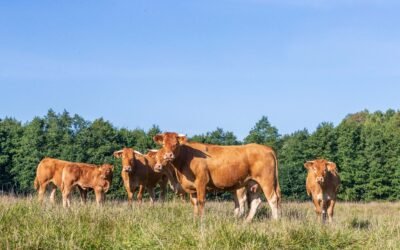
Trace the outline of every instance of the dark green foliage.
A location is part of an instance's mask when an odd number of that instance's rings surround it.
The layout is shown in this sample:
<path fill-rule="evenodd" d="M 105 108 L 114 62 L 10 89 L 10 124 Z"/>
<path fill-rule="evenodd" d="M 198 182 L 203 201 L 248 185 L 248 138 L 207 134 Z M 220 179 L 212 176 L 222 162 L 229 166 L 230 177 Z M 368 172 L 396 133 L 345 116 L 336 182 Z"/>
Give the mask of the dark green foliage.
<path fill-rule="evenodd" d="M 306 199 L 305 182 L 306 171 L 303 166 L 306 160 L 310 160 L 314 157 L 308 154 L 308 147 L 309 149 L 308 141 L 310 136 L 307 130 L 301 130 L 290 135 L 282 137 L 282 148 L 279 154 L 280 156 L 279 161 L 279 173 L 282 196 L 288 199 L 299 199 L 303 200 Z"/>
<path fill-rule="evenodd" d="M 274 148 L 276 151 L 278 148 L 279 142 L 279 138 L 280 136 L 277 128 L 271 125 L 266 116 L 264 116 L 256 123 L 255 127 L 251 129 L 248 136 L 244 139 L 244 143 L 248 144 L 249 143 L 255 143 L 260 144 L 267 145 Z"/>
<path fill-rule="evenodd" d="M 278 154 L 280 182 L 283 198 L 300 200 L 307 199 L 305 188 L 306 171 L 303 166 L 305 161 L 320 158 L 324 158 L 337 163 L 342 182 L 339 197 L 344 200 L 400 200 L 400 112 L 392 110 L 372 113 L 365 111 L 349 115 L 337 126 L 327 122 L 321 123 L 313 133 L 301 130 L 289 135 L 280 136 L 277 128 L 270 124 L 267 117 L 263 116 L 250 131 L 248 136 L 244 139 L 244 143 L 258 143 L 273 147 Z M 66 110 L 59 114 L 50 109 L 45 117 L 35 117 L 32 121 L 22 124 L 14 119 L 8 118 L 0 119 L 0 191 L 6 192 L 29 193 L 33 191 L 33 182 L 36 168 L 41 159 L 46 156 L 65 160 L 98 164 L 110 163 L 115 166 L 114 181 L 108 196 L 116 198 L 126 198 L 120 175 L 121 167 L 120 160 L 113 158 L 112 153 L 124 147 L 133 147 L 144 154 L 149 149 L 158 147 L 151 138 L 162 130 L 155 125 L 147 131 L 136 129 L 116 128 L 110 122 L 101 118 L 90 122 L 77 115 L 71 116 Z M 227 145 L 240 145 L 241 143 L 232 132 L 218 128 L 214 131 L 194 136 L 189 140 L 210 144 Z M 230 193 L 210 193 L 209 197 L 219 199 L 230 199 Z"/>
<path fill-rule="evenodd" d="M 35 117 L 32 121 L 24 126 L 24 131 L 22 136 L 20 140 L 19 147 L 17 147 L 13 156 L 13 165 L 10 171 L 14 177 L 14 181 L 18 184 L 18 192 L 28 192 L 33 190 L 33 182 L 35 175 L 35 171 L 37 166 L 39 162 L 45 155 L 46 148 L 45 127 L 45 121 L 39 117 Z"/>
<path fill-rule="evenodd" d="M 13 176 L 11 170 L 13 158 L 20 143 L 20 139 L 23 132 L 21 124 L 15 120 L 10 118 L 6 118 L 3 120 L 0 119 L 0 191 L 11 191 L 14 185 Z"/>
<path fill-rule="evenodd" d="M 218 128 L 214 131 L 210 132 L 207 132 L 204 136 L 204 134 L 200 135 L 196 135 L 191 138 L 191 141 L 193 141 L 210 144 L 223 145 L 236 145 L 240 144 L 233 132 L 226 131 L 226 133 L 222 128 Z"/>

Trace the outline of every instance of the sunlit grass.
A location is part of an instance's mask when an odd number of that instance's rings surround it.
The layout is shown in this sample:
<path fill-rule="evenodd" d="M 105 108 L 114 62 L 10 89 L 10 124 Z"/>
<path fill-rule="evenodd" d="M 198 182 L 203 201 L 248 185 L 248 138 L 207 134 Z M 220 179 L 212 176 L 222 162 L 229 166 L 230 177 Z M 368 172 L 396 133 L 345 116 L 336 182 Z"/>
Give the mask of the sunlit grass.
<path fill-rule="evenodd" d="M 337 249 L 400 249 L 400 203 L 338 203 L 335 213 L 335 222 L 330 225 L 321 225 L 317 223 L 311 202 L 305 203 L 283 203 L 283 217 L 278 221 L 271 221 L 269 208 L 264 205 L 253 223 L 246 224 L 243 219 L 233 219 L 233 202 L 207 202 L 205 219 L 200 220 L 193 217 L 191 204 L 174 201 L 152 206 L 148 203 L 129 207 L 126 202 L 116 201 L 107 201 L 103 207 L 98 207 L 92 202 L 82 206 L 76 200 L 71 209 L 63 209 L 60 203 L 54 206 L 47 204 L 41 205 L 37 203 L 35 198 L 18 198 L 3 196 L 0 200 L 0 249 L 196 249 Z"/>

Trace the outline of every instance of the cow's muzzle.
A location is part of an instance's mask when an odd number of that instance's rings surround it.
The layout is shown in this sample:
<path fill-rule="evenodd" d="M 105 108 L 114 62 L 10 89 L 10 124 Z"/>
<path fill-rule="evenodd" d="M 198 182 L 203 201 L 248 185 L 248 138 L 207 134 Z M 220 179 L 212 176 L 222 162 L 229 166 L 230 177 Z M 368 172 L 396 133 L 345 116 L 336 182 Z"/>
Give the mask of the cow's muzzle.
<path fill-rule="evenodd" d="M 162 172 L 162 164 L 156 164 L 154 167 L 154 171 L 158 173 Z"/>
<path fill-rule="evenodd" d="M 175 159 L 175 155 L 171 152 L 169 153 L 165 153 L 163 159 L 166 161 L 173 161 Z"/>
<path fill-rule="evenodd" d="M 130 166 L 126 166 L 122 168 L 124 169 L 123 170 L 126 172 L 132 172 L 132 167 Z"/>
<path fill-rule="evenodd" d="M 317 177 L 316 179 L 317 183 L 322 184 L 324 183 L 324 178 L 322 177 Z"/>

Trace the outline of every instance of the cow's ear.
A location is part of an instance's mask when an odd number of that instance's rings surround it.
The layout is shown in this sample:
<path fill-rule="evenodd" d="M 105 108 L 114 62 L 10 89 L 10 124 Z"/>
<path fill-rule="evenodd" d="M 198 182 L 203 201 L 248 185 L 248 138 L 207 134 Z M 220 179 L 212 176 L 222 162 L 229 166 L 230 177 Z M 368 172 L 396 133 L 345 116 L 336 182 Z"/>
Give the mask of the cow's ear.
<path fill-rule="evenodd" d="M 311 170 L 312 166 L 313 168 L 314 161 L 307 161 L 304 165 L 304 166 L 307 170 Z"/>
<path fill-rule="evenodd" d="M 115 151 L 113 154 L 113 156 L 117 158 L 121 158 L 122 156 L 123 150 L 118 150 L 120 151 Z"/>
<path fill-rule="evenodd" d="M 158 144 L 161 145 L 163 144 L 164 136 L 163 134 L 157 134 L 157 135 L 153 137 L 153 141 Z"/>
<path fill-rule="evenodd" d="M 327 167 L 328 171 L 332 172 L 336 172 L 337 171 L 337 167 L 335 163 L 331 162 L 327 162 Z"/>
<path fill-rule="evenodd" d="M 182 144 L 186 142 L 187 140 L 187 139 L 186 135 L 182 134 L 178 134 L 177 137 L 180 144 Z"/>

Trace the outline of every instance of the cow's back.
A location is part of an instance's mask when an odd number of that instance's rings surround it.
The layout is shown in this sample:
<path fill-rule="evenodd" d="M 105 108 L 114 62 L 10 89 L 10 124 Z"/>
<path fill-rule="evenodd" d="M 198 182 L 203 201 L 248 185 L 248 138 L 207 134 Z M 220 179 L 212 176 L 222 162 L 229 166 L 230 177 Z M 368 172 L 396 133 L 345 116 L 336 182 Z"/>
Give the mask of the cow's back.
<path fill-rule="evenodd" d="M 46 157 L 39 164 L 36 172 L 36 176 L 37 180 L 41 183 L 52 181 L 56 186 L 61 187 L 61 180 L 63 168 L 69 164 L 72 164 L 69 162 L 60 160 Z"/>
<path fill-rule="evenodd" d="M 198 143 L 188 143 L 181 148 L 180 157 L 184 158 L 182 165 L 186 163 L 190 164 L 193 171 L 200 168 L 206 168 L 210 175 L 212 185 L 217 188 L 224 188 L 228 187 L 233 188 L 237 188 L 237 185 L 241 186 L 250 177 L 251 173 L 263 172 L 264 175 L 270 175 L 269 177 L 274 183 L 277 175 L 277 164 L 275 154 L 272 148 L 263 145 L 255 144 L 251 144 L 235 146 L 221 146 Z"/>

